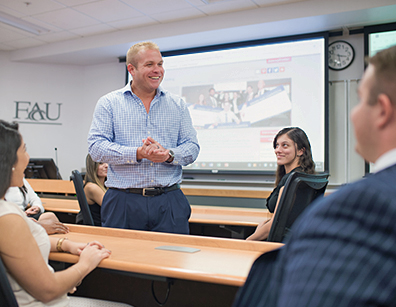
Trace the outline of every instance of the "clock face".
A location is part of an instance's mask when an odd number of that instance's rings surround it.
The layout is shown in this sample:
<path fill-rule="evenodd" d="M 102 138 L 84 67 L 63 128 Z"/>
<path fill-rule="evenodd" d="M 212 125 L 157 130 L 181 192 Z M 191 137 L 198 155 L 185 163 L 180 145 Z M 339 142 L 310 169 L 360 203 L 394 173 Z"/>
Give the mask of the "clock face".
<path fill-rule="evenodd" d="M 328 51 L 329 53 L 328 61 L 329 60 L 328 64 L 330 69 L 337 70 L 341 70 L 347 68 L 353 62 L 355 54 L 354 51 L 353 47 L 347 42 L 343 41 L 335 41 L 329 45 Z"/>

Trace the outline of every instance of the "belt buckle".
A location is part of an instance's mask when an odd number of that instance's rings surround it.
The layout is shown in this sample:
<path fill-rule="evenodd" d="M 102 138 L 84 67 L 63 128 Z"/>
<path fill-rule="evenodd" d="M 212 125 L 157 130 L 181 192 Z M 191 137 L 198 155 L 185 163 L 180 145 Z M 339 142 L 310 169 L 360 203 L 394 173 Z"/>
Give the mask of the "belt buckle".
<path fill-rule="evenodd" d="M 143 188 L 142 195 L 146 197 L 151 197 L 156 195 L 154 195 L 146 194 L 146 190 L 147 192 L 152 191 L 156 191 L 156 189 L 154 188 Z"/>

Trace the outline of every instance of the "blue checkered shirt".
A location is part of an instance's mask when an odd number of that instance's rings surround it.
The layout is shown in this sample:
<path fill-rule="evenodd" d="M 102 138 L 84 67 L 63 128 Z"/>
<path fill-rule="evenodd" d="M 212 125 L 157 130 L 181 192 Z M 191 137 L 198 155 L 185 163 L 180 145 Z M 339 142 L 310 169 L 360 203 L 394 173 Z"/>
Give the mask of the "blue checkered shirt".
<path fill-rule="evenodd" d="M 111 92 L 100 98 L 96 106 L 88 138 L 88 150 L 94 161 L 109 163 L 106 187 L 122 188 L 166 187 L 182 181 L 182 166 L 190 164 L 196 160 L 200 149 L 197 138 L 197 133 L 193 127 L 191 118 L 185 102 L 178 96 L 170 93 L 159 87 L 155 96 L 151 103 L 149 113 L 147 113 L 142 101 L 131 91 L 131 87 L 128 83 L 124 88 Z M 172 150 L 175 155 L 174 162 L 155 163 L 146 159 L 137 161 L 136 156 L 137 149 L 148 136 L 160 143 L 164 148 Z"/>

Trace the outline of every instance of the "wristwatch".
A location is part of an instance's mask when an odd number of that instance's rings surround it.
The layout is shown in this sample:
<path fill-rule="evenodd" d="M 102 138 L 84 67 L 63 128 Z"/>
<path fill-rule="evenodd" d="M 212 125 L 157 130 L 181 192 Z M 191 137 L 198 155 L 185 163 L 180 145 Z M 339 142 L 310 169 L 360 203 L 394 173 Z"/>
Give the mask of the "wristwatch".
<path fill-rule="evenodd" d="M 168 163 L 174 162 L 173 161 L 175 156 L 173 151 L 171 150 L 169 150 L 169 158 L 165 161 Z"/>

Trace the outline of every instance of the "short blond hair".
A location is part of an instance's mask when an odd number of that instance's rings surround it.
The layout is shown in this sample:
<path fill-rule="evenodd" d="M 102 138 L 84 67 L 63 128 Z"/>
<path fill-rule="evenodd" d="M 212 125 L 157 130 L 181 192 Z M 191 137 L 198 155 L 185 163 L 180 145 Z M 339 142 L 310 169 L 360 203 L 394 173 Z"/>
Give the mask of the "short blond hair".
<path fill-rule="evenodd" d="M 135 67 L 137 67 L 138 61 L 138 56 L 139 51 L 144 50 L 158 50 L 160 53 L 160 50 L 157 44 L 153 42 L 149 41 L 144 41 L 146 42 L 140 42 L 135 44 L 128 50 L 126 58 L 126 65 L 132 64 Z"/>

